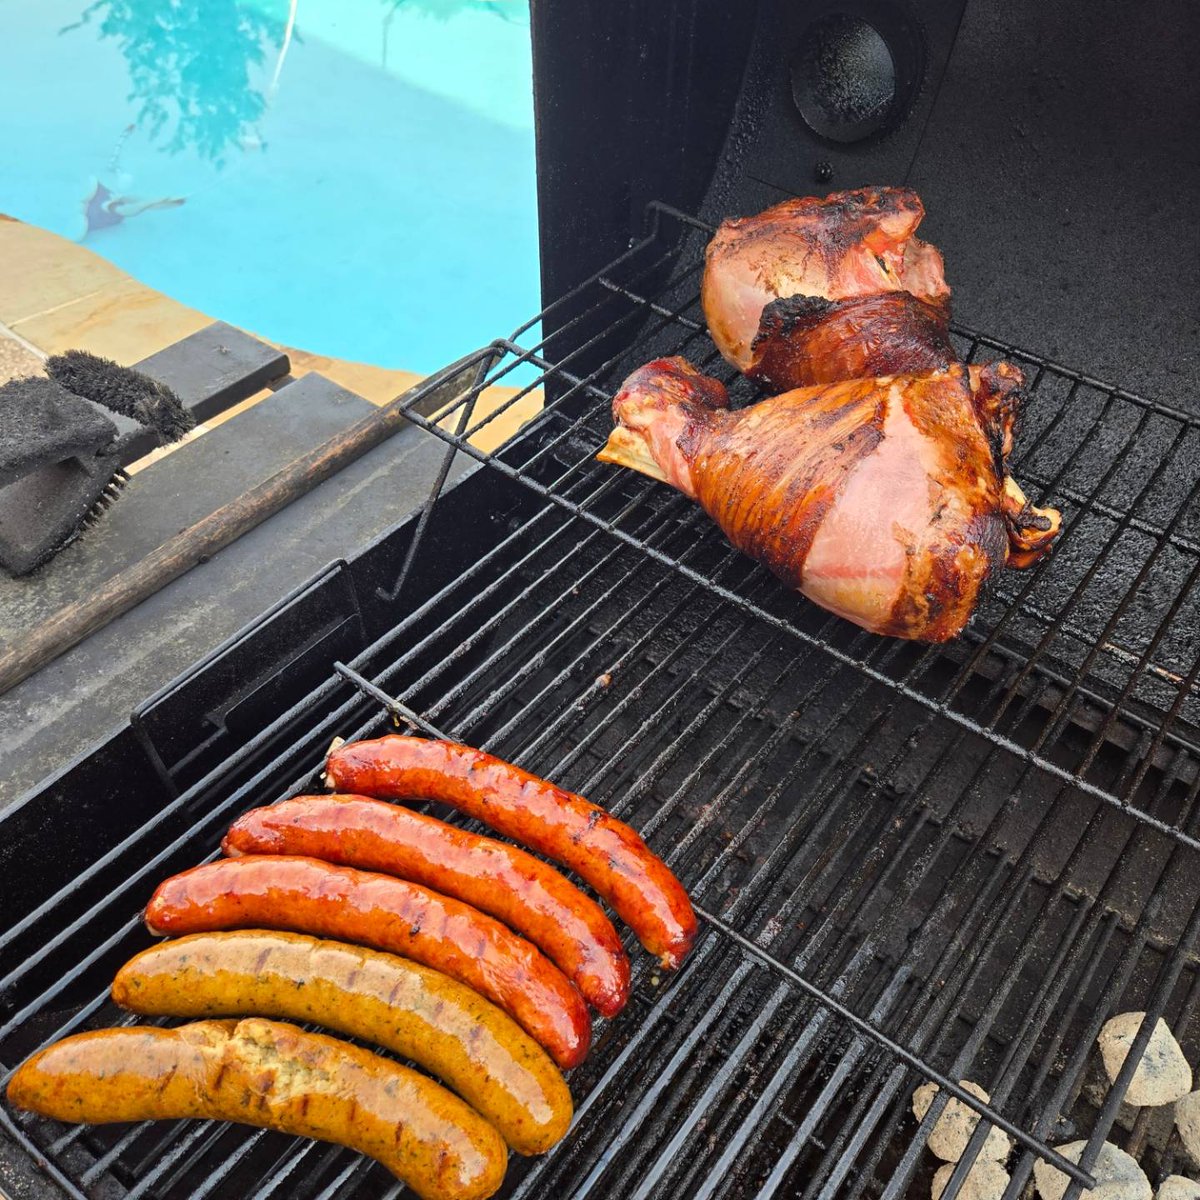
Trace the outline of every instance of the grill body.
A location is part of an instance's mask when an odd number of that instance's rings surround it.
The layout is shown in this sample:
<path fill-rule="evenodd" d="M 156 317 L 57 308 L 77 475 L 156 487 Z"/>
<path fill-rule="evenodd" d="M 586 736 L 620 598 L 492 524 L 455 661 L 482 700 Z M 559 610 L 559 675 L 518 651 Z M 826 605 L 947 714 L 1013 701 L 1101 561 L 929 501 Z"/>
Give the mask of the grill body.
<path fill-rule="evenodd" d="M 1179 1144 L 1150 1117 L 1119 1110 L 1135 1055 L 1113 1088 L 1096 1073 L 1095 1034 L 1118 1011 L 1160 1013 L 1199 1062 L 1200 793 L 1200 411 L 1194 398 L 1195 303 L 1187 270 L 1200 248 L 1181 198 L 1200 168 L 1178 148 L 1197 87 L 1165 31 L 1195 20 L 1192 8 L 1120 9 L 1125 36 L 1042 5 L 729 5 L 693 0 L 671 6 L 534 4 L 545 312 L 418 391 L 409 416 L 479 468 L 372 545 L 327 568 L 134 712 L 127 726 L 38 789 L 0 822 L 0 1065 L 6 1071 L 49 1038 L 122 1020 L 105 991 L 116 966 L 149 942 L 137 914 L 160 878 L 214 855 L 227 823 L 246 808 L 314 788 L 329 739 L 382 733 L 404 711 L 589 796 L 635 825 L 681 877 L 706 915 L 695 955 L 677 976 L 666 976 L 634 948 L 634 998 L 570 1081 L 580 1115 L 569 1139 L 542 1160 L 513 1160 L 503 1195 L 515 1197 L 887 1197 L 927 1195 L 936 1162 L 923 1146 L 941 1105 L 918 1124 L 908 1102 L 923 1081 L 974 1079 L 992 1096 L 970 1154 L 994 1121 L 1013 1137 L 1011 1198 L 1056 1144 L 1090 1137 L 1078 1181 L 1107 1135 L 1140 1156 L 1154 1177 L 1185 1168 Z M 755 397 L 717 358 L 697 303 L 702 252 L 714 220 L 800 192 L 905 180 L 923 192 L 956 289 L 956 344 L 966 359 L 1013 358 L 1031 378 L 1032 400 L 1012 468 L 1033 499 L 1065 510 L 1063 540 L 1044 566 L 997 579 L 963 638 L 937 649 L 876 638 L 810 606 L 732 551 L 699 512 L 667 488 L 595 462 L 619 379 L 652 356 L 678 352 L 727 381 L 737 404 Z M 394 1197 L 401 1191 L 382 1169 L 337 1149 L 233 1127 L 190 1124 L 69 1130 L 0 1109 L 3 1152 L 43 1164 L 34 1193 L 91 1197 Z M 895 100 L 861 105 L 850 128 L 885 124 L 856 142 L 815 134 L 795 106 L 802 34 L 829 15 L 835 35 L 862 20 L 892 39 Z M 546 411 L 498 452 L 475 451 L 473 396 L 520 365 L 537 369 Z M 1156 77 L 1173 104 L 1149 102 Z"/>
<path fill-rule="evenodd" d="M 1200 413 L 1200 309 L 1192 279 L 1200 253 L 1200 234 L 1189 203 L 1200 184 L 1194 132 L 1200 119 L 1200 83 L 1190 60 L 1200 35 L 1200 12 L 1186 0 L 1144 6 L 1101 0 L 1085 11 L 1064 0 L 1013 0 L 1002 5 L 954 0 L 683 0 L 649 6 L 630 0 L 570 5 L 534 0 L 543 295 L 556 298 L 575 286 L 586 269 L 612 258 L 651 200 L 663 200 L 712 221 L 755 212 L 792 194 L 808 195 L 871 184 L 911 184 L 929 211 L 921 232 L 944 251 L 958 318 L 1007 342 L 1033 348 L 1156 398 Z M 814 132 L 796 104 L 797 64 L 814 48 L 823 57 L 829 105 L 854 105 L 855 75 L 866 68 L 851 39 L 842 58 L 837 40 L 816 40 L 830 17 L 867 26 L 893 56 L 897 102 L 879 130 L 843 143 Z"/>
<path fill-rule="evenodd" d="M 1200 423 L 1192 416 L 961 329 L 955 336 L 965 357 L 1012 355 L 1032 376 L 1034 399 L 1015 462 L 1018 478 L 1068 512 L 1062 547 L 1041 571 L 1002 576 L 963 639 L 939 649 L 875 638 L 814 608 L 736 554 L 689 503 L 656 483 L 597 464 L 612 384 L 629 365 L 670 348 L 729 378 L 697 318 L 703 223 L 652 205 L 644 237 L 560 304 L 573 312 L 543 344 L 527 331 L 483 350 L 458 369 L 501 382 L 517 362 L 538 364 L 550 401 L 541 417 L 493 456 L 470 449 L 471 390 L 417 421 L 483 465 L 375 545 L 327 570 L 136 712 L 128 728 L 41 789 L 5 821 L 4 1009 L 0 1054 L 9 1067 L 51 1035 L 119 1020 L 104 993 L 114 967 L 147 942 L 137 912 L 159 877 L 213 855 L 227 821 L 247 807 L 317 786 L 320 757 L 331 736 L 369 736 L 393 724 L 380 695 L 395 697 L 440 728 L 582 791 L 634 823 L 677 871 L 710 919 L 693 960 L 674 978 L 635 953 L 635 997 L 571 1080 L 582 1114 L 569 1140 L 543 1160 L 514 1162 L 505 1193 L 513 1196 L 908 1195 L 927 1187 L 934 1166 L 908 1100 L 923 1079 L 977 1079 L 993 1096 L 989 1113 L 1022 1140 L 1011 1162 L 1017 1190 L 1040 1152 L 1113 1122 L 1121 1091 L 1097 1090 L 1090 1054 L 1100 1024 L 1118 1010 L 1163 1012 L 1194 1058 L 1198 1046 L 1197 727 Z M 387 1175 L 347 1153 L 236 1128 L 197 1125 L 70 1130 L 3 1114 L 9 1134 L 47 1157 L 74 1195 L 393 1196 Z M 1153 1162 L 1177 1166 L 1178 1147 L 1164 1142 Z"/>

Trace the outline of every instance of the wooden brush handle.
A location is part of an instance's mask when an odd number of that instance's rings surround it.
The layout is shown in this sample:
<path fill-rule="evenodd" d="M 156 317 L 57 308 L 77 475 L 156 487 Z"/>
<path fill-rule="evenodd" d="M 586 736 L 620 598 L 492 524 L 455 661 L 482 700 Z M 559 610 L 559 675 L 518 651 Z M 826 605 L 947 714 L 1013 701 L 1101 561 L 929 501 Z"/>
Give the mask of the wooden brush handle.
<path fill-rule="evenodd" d="M 373 412 L 277 471 L 274 475 L 168 540 L 133 566 L 120 572 L 85 598 L 68 605 L 0 655 L 0 695 L 37 670 L 235 540 L 386 439 L 407 423 L 402 408 L 407 396 Z"/>

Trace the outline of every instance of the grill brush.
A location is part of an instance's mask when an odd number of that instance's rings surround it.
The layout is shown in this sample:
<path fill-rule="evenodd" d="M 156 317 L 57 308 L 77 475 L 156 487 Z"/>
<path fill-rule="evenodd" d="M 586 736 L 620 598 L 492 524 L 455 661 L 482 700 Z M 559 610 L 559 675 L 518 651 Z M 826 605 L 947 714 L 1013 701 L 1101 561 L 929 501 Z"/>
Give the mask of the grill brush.
<path fill-rule="evenodd" d="M 196 424 L 194 418 L 172 390 L 146 375 L 91 353 L 74 350 L 49 358 L 45 365 L 49 378 L 31 377 L 16 379 L 0 387 L 0 565 L 15 575 L 27 575 L 100 520 L 129 478 L 122 468 L 131 444 L 150 428 L 164 445 L 177 440 Z"/>

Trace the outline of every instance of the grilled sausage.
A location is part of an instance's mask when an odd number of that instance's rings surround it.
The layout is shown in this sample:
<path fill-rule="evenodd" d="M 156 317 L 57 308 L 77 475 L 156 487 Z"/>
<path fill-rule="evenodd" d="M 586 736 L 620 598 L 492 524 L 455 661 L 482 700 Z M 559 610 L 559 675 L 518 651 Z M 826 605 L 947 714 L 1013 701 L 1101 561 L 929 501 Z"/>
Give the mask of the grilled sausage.
<path fill-rule="evenodd" d="M 668 968 L 678 967 L 696 938 L 696 919 L 685 890 L 663 862 L 653 854 L 634 830 L 584 799 L 486 753 L 450 742 L 395 735 L 368 741 L 344 744 L 331 751 L 325 766 L 329 784 L 338 790 L 389 799 L 426 799 L 446 803 L 575 871 L 611 904 L 620 917 L 634 930 L 643 945 Z"/>
<path fill-rule="evenodd" d="M 221 846 L 226 854 L 297 854 L 395 875 L 459 899 L 499 919 L 540 947 L 578 987 L 584 998 L 606 1017 L 616 1016 L 628 999 L 630 968 L 621 940 L 601 908 L 555 869 L 519 849 L 387 802 L 348 795 L 298 797 L 248 812 L 233 823 Z"/>
<path fill-rule="evenodd" d="M 426 1200 L 480 1200 L 493 1194 L 503 1180 L 507 1157 L 501 1136 L 469 1106 L 436 1083 L 395 1062 L 327 1036 L 308 1033 L 293 1025 L 252 1018 L 239 1021 L 203 1021 L 173 1029 L 135 1027 L 78 1034 L 52 1045 L 23 1063 L 7 1085 L 10 1104 L 60 1121 L 98 1123 L 187 1118 L 227 1120 L 339 1143 L 376 1159 Z"/>
<path fill-rule="evenodd" d="M 467 987 L 434 970 L 385 953 L 293 933 L 254 930 L 193 935 L 160 943 L 135 956 L 118 971 L 111 989 L 116 1004 L 145 1016 L 211 1017 L 254 1014 L 315 1023 L 372 1042 L 422 1066 L 453 1088 L 497 1129 L 513 1149 L 524 1154 L 543 1154 L 565 1134 L 573 1112 L 566 1081 L 542 1049 L 507 1015 Z"/>
<path fill-rule="evenodd" d="M 164 880 L 146 908 L 145 919 L 150 932 L 173 935 L 250 927 L 284 929 L 352 942 L 410 957 L 464 982 L 508 1012 L 564 1069 L 577 1065 L 586 1055 L 590 1037 L 590 1016 L 579 992 L 538 949 L 493 919 L 460 902 L 390 876 L 333 865 L 305 857 L 259 856 L 212 862 Z"/>

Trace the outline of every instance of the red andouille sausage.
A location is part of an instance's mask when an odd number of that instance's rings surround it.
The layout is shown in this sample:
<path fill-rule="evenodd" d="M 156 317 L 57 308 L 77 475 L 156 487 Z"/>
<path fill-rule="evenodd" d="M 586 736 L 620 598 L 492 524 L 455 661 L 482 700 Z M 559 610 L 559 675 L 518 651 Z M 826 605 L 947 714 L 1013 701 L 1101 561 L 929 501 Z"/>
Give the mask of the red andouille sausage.
<path fill-rule="evenodd" d="M 622 943 L 603 909 L 555 869 L 517 847 L 461 829 L 394 804 L 356 795 L 300 796 L 245 813 L 232 824 L 221 845 L 227 855 L 279 854 L 308 856 L 339 864 L 395 875 L 453 897 L 497 918 L 537 945 L 573 981 L 587 1001 L 608 1018 L 622 1010 L 629 996 L 630 966 Z"/>
<path fill-rule="evenodd" d="M 331 751 L 325 764 L 329 785 L 341 791 L 388 799 L 420 799 L 444 802 L 574 871 L 610 903 L 619 916 L 634 930 L 643 946 L 670 968 L 678 967 L 694 942 L 697 926 L 694 911 L 681 884 L 634 830 L 587 800 L 481 751 L 447 741 L 392 735 L 378 739 L 344 744 Z"/>
<path fill-rule="evenodd" d="M 159 885 L 145 911 L 145 922 L 152 933 L 174 935 L 244 928 L 273 928 L 337 939 L 395 953 L 434 968 L 470 986 L 508 1012 L 565 1069 L 578 1065 L 587 1054 L 591 1029 L 586 1002 L 570 982 L 534 945 L 470 906 L 404 880 L 297 856 L 254 856 L 213 862 L 175 875 Z"/>

